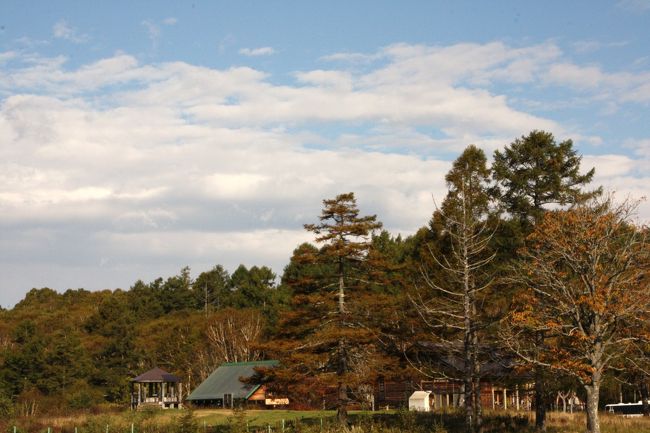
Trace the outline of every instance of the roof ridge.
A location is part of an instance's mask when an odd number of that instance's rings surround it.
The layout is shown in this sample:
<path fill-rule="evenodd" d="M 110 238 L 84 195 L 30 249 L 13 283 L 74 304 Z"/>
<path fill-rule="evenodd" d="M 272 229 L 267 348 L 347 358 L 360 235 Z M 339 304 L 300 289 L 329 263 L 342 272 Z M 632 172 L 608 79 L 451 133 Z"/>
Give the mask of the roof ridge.
<path fill-rule="evenodd" d="M 260 360 L 262 361 L 258 361 L 236 362 L 229 362 L 221 364 L 221 366 L 240 366 L 259 365 L 263 365 L 276 364 L 280 362 L 277 360 Z"/>

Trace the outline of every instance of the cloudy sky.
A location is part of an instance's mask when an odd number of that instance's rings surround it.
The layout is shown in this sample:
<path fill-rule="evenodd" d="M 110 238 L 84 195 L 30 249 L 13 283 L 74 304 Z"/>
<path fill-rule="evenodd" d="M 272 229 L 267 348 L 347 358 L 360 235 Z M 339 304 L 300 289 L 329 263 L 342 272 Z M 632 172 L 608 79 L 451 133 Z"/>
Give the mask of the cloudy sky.
<path fill-rule="evenodd" d="M 443 178 L 451 163 L 468 143 L 482 147 L 488 154 L 536 128 L 553 132 L 559 140 L 572 138 L 586 169 L 596 166 L 596 182 L 622 196 L 643 197 L 650 190 L 650 0 L 521 2 L 363 1 L 205 1 L 109 2 L 1 0 L 0 11 L 0 306 L 11 307 L 32 287 L 105 289 L 131 286 L 135 280 L 171 276 L 188 264 L 195 276 L 219 263 L 232 271 L 238 264 L 271 266 L 279 275 L 296 245 L 310 238 L 301 225 L 317 221 L 322 199 L 353 190 L 364 214 L 376 214 L 390 232 L 408 235 L 426 223 L 433 209 L 432 197 L 438 200 L 445 194 Z M 640 220 L 650 220 L 650 205 L 640 207 Z"/>

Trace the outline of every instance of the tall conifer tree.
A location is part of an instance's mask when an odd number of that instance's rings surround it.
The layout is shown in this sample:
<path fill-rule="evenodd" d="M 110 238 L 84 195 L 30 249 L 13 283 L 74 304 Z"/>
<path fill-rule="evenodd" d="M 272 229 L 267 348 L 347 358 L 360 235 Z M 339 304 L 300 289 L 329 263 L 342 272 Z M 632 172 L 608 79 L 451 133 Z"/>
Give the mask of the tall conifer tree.
<path fill-rule="evenodd" d="M 532 231 L 536 223 L 541 220 L 549 205 L 567 205 L 582 202 L 601 193 L 601 187 L 591 192 L 583 189 L 592 181 L 595 172 L 593 168 L 584 174 L 579 173 L 581 158 L 573 148 L 573 143 L 570 139 L 557 143 L 552 133 L 535 130 L 517 139 L 505 148 L 503 152 L 495 151 L 492 175 L 496 183 L 495 192 L 503 207 L 511 216 L 509 223 L 511 232 L 519 235 L 519 240 L 510 243 L 516 248 L 523 245 L 525 239 Z M 545 430 L 547 390 L 545 385 L 544 372 L 540 367 L 536 367 L 535 382 L 536 428 L 541 431 Z M 536 347 L 541 347 L 544 343 L 544 333 L 541 329 L 534 337 Z"/>
<path fill-rule="evenodd" d="M 489 183 L 490 174 L 484 152 L 472 145 L 466 148 L 445 177 L 449 191 L 440 209 L 434 215 L 434 225 L 441 225 L 446 255 L 430 250 L 434 262 L 428 267 L 423 267 L 423 274 L 429 293 L 425 294 L 420 293 L 415 304 L 420 314 L 429 326 L 438 347 L 445 351 L 447 356 L 462 358 L 460 371 L 450 373 L 462 380 L 464 385 L 464 401 L 467 433 L 480 432 L 482 428 L 482 412 L 480 394 L 481 361 L 480 357 L 479 336 L 484 327 L 479 306 L 485 289 L 492 283 L 486 268 L 495 255 L 488 250 L 492 232 L 489 227 L 489 218 L 492 211 Z"/>
<path fill-rule="evenodd" d="M 318 250 L 304 247 L 297 250 L 295 254 L 305 253 L 300 257 L 294 257 L 295 262 L 312 267 L 317 264 L 319 271 L 310 274 L 318 280 L 313 280 L 305 275 L 301 276 L 302 282 L 309 289 L 305 290 L 295 287 L 291 302 L 292 308 L 283 317 L 280 328 L 280 340 L 275 342 L 272 349 L 281 359 L 283 367 L 273 374 L 277 380 L 293 390 L 294 395 L 311 393 L 312 403 L 318 398 L 325 398 L 325 389 L 336 388 L 336 405 L 338 418 L 341 423 L 347 423 L 347 407 L 351 398 L 349 393 L 357 391 L 372 378 L 371 372 L 376 349 L 371 329 L 363 323 L 368 312 L 362 301 L 362 291 L 368 287 L 367 268 L 372 234 L 382 226 L 375 216 L 360 216 L 353 193 L 348 193 L 323 201 L 324 206 L 318 224 L 305 224 L 305 229 L 317 235 L 315 241 L 323 246 Z"/>

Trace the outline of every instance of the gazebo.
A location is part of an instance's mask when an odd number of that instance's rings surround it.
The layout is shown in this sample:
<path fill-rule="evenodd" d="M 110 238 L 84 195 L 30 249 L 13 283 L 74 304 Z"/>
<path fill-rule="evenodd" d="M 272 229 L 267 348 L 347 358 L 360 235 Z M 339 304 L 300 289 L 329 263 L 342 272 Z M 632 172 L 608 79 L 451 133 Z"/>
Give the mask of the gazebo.
<path fill-rule="evenodd" d="M 172 408 L 179 408 L 182 401 L 181 381 L 178 377 L 156 367 L 138 376 L 131 380 L 131 405 L 132 409 L 136 409 L 142 406 L 159 406 L 163 409 Z"/>

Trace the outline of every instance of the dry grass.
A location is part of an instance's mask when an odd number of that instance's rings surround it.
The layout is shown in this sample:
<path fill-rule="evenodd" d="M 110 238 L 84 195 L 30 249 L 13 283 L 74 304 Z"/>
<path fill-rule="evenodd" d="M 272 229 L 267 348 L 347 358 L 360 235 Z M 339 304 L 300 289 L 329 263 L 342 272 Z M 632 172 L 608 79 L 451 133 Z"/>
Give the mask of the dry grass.
<path fill-rule="evenodd" d="M 174 420 L 186 412 L 177 410 L 170 410 L 147 413 L 126 411 L 121 413 L 90 415 L 85 414 L 35 419 L 15 420 L 19 433 L 34 432 L 43 433 L 48 426 L 52 428 L 52 433 L 61 433 L 74 432 L 74 427 L 79 427 L 79 433 L 99 431 L 104 432 L 104 425 L 111 425 L 110 432 L 127 432 L 132 422 L 138 432 L 155 432 L 166 433 L 174 431 Z M 334 415 L 333 411 L 288 411 L 284 410 L 270 411 L 251 410 L 243 412 L 247 423 L 251 426 L 274 426 L 278 428 L 284 419 L 288 423 L 293 420 L 313 421 L 309 424 L 317 425 L 320 418 L 331 420 Z M 491 411 L 486 413 L 486 425 L 491 425 L 490 430 L 494 432 L 529 433 L 534 432 L 534 413 Z M 627 418 L 601 413 L 601 428 L 603 433 L 650 433 L 650 418 Z M 585 413 L 569 413 L 548 412 L 548 433 L 580 433 L 585 431 L 586 422 Z M 229 410 L 215 410 L 203 409 L 194 411 L 195 418 L 200 426 L 226 426 L 232 423 L 234 417 L 243 415 Z M 388 421 L 392 427 L 381 429 L 372 428 L 367 431 L 401 432 L 411 431 L 406 425 L 398 425 L 404 421 L 399 414 L 381 412 L 383 413 L 366 413 L 362 415 L 364 423 L 384 422 Z M 447 428 L 436 431 L 458 432 L 458 414 L 432 414 L 428 421 L 421 418 L 417 419 L 417 430 L 424 432 L 431 431 L 430 421 L 441 422 Z M 515 419 L 524 420 L 524 425 L 513 423 Z M 358 426 L 355 431 L 362 433 L 365 429 Z M 302 431 L 317 431 L 312 428 Z M 370 415 L 380 415 L 380 419 Z M 527 418 L 528 425 L 524 426 Z"/>
<path fill-rule="evenodd" d="M 636 417 L 624 417 L 603 412 L 599 416 L 602 433 L 650 433 L 650 418 Z M 549 433 L 583 433 L 586 429 L 586 414 L 583 412 L 572 413 L 554 412 L 547 412 L 547 424 Z M 534 421 L 534 412 L 528 412 L 527 415 L 531 427 L 530 431 L 533 431 Z M 497 415 L 504 412 L 494 412 L 485 414 L 486 416 Z M 509 412 L 513 416 L 517 415 L 521 416 L 523 412 Z"/>

